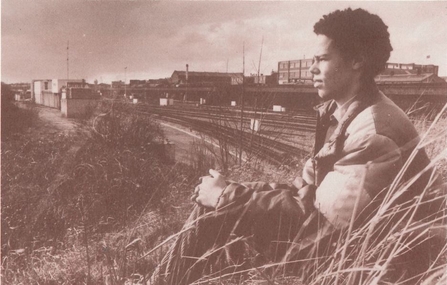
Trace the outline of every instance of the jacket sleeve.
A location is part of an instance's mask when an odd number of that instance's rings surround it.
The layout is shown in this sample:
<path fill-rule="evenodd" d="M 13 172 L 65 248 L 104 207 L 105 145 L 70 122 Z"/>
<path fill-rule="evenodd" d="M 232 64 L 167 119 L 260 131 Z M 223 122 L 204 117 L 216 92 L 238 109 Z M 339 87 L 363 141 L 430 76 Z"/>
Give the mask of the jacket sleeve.
<path fill-rule="evenodd" d="M 329 172 L 321 182 L 316 191 L 316 196 L 314 205 L 328 220 L 333 225 L 337 228 L 342 228 L 348 226 L 353 215 L 355 204 L 358 202 L 356 216 L 362 211 L 381 190 L 390 185 L 396 175 L 402 166 L 402 161 L 401 152 L 395 142 L 386 136 L 375 134 L 347 137 L 341 158 L 334 164 L 333 170 Z M 307 172 L 312 172 L 308 168 Z"/>
<path fill-rule="evenodd" d="M 250 182 L 242 183 L 230 182 L 223 191 L 218 203 L 216 209 L 221 209 L 236 204 L 244 204 L 249 202 L 257 204 L 257 210 L 268 212 L 277 207 L 283 207 L 284 210 L 298 208 L 302 213 L 306 211 L 304 203 L 298 198 L 297 193 L 298 189 L 296 187 L 297 183 L 291 184 L 282 184 L 259 182 Z"/>

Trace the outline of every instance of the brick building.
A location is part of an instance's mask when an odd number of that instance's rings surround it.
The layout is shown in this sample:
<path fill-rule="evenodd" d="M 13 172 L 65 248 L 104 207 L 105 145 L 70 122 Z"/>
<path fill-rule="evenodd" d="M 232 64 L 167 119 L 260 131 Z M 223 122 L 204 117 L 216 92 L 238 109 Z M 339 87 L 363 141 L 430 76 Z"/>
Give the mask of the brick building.
<path fill-rule="evenodd" d="M 435 65 L 424 65 L 412 63 L 394 63 L 388 62 L 384 71 L 376 77 L 376 82 L 381 83 L 426 83 L 439 82 L 442 80 L 438 76 L 439 67 Z M 312 59 L 303 59 L 301 60 L 296 60 L 282 61 L 278 62 L 278 84 L 295 84 L 299 83 L 306 84 L 312 84 L 312 75 L 308 68 L 312 65 Z"/>
<path fill-rule="evenodd" d="M 278 62 L 278 84 L 291 84 L 298 83 L 307 84 L 305 83 L 311 84 L 312 80 L 312 75 L 309 70 L 309 68 L 312 64 L 312 59 L 303 59 L 299 60 L 295 60 L 283 61 Z"/>

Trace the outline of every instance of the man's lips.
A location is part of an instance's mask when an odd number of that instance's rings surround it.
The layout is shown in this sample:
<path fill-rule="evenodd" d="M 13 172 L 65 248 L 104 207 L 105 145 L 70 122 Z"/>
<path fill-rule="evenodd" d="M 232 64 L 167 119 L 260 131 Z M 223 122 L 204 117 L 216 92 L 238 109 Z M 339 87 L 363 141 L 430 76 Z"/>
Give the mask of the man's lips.
<path fill-rule="evenodd" d="M 314 86 L 316 88 L 317 88 L 322 85 L 323 81 L 321 80 L 313 80 Z"/>

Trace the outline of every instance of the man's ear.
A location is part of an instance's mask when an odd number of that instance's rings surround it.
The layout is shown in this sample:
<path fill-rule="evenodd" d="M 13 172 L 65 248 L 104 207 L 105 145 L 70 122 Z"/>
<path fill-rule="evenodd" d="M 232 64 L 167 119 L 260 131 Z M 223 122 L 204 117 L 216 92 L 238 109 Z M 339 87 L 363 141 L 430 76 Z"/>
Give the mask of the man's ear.
<path fill-rule="evenodd" d="M 364 67 L 366 63 L 366 59 L 365 56 L 361 55 L 357 56 L 352 60 L 352 67 L 354 70 L 358 70 Z"/>

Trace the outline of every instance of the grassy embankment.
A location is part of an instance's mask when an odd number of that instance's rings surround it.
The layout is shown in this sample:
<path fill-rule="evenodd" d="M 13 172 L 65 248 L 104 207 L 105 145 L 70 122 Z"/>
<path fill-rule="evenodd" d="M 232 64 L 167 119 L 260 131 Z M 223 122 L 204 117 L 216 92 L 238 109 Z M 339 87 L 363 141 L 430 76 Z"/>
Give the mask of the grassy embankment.
<path fill-rule="evenodd" d="M 163 135 L 157 124 L 147 117 L 129 115 L 129 110 L 119 110 L 108 105 L 101 106 L 100 115 L 92 118 L 84 129 L 68 133 L 50 132 L 39 124 L 35 111 L 19 109 L 9 102 L 2 105 L 2 126 L 11 126 L 11 133 L 2 133 L 2 281 L 6 284 L 115 284 L 137 279 L 149 273 L 157 259 L 139 259 L 143 252 L 157 243 L 159 238 L 167 235 L 178 229 L 190 207 L 188 199 L 192 185 L 198 178 L 197 173 L 203 173 L 204 169 L 168 164 L 163 147 Z M 29 123 L 18 128 L 25 121 Z"/>

